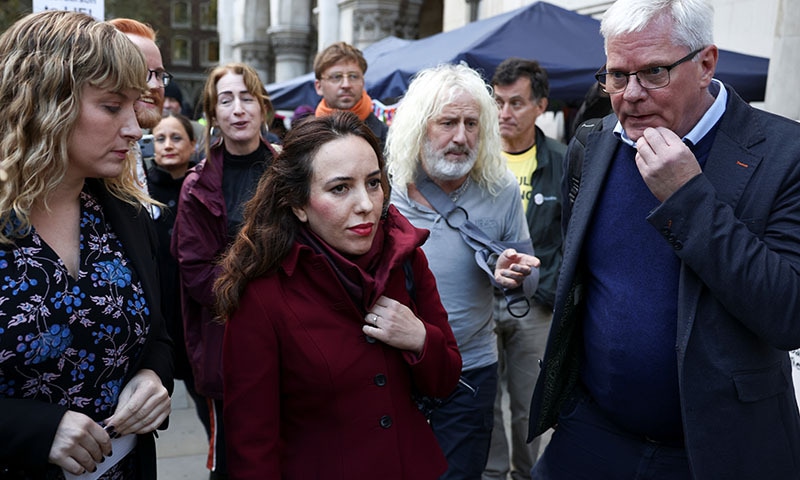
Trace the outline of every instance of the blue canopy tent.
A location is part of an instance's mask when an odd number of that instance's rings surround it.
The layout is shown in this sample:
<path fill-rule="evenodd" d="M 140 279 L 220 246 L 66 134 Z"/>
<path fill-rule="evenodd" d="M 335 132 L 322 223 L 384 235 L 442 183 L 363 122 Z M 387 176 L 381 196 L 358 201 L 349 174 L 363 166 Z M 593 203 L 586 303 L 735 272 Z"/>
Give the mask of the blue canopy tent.
<path fill-rule="evenodd" d="M 534 58 L 547 70 L 551 87 L 550 100 L 576 105 L 580 103 L 595 80 L 593 74 L 606 62 L 598 20 L 543 2 L 537 2 L 510 12 L 467 24 L 463 27 L 405 44 L 395 48 L 384 49 L 371 55 L 366 76 L 366 89 L 372 98 L 385 101 L 402 97 L 411 79 L 419 70 L 443 63 L 457 63 L 462 61 L 481 72 L 488 81 L 501 61 L 509 57 Z M 763 101 L 769 59 L 721 50 L 716 77 L 732 85 L 746 101 Z M 313 89 L 313 75 L 311 75 L 310 89 L 313 95 L 312 105 L 319 101 Z M 287 107 L 298 105 L 287 102 Z"/>
<path fill-rule="evenodd" d="M 368 79 L 369 94 L 375 98 L 399 97 L 404 93 L 412 76 L 421 69 L 444 63 L 457 63 L 463 61 L 483 74 L 488 81 L 501 61 L 509 57 L 536 59 L 548 72 L 552 99 L 581 101 L 594 80 L 592 76 L 604 62 L 603 42 L 599 32 L 599 22 L 593 18 L 566 10 L 544 2 L 537 3 L 483 20 L 470 23 L 460 28 L 419 40 L 371 64 Z"/>

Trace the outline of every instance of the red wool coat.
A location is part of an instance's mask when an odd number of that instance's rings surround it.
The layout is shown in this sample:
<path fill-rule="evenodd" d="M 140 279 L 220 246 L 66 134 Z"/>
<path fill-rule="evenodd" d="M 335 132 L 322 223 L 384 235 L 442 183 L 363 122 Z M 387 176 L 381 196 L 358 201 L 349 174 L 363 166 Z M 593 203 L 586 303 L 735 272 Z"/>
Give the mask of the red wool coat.
<path fill-rule="evenodd" d="M 326 258 L 313 252 L 310 248 L 296 244 L 276 274 L 251 282 L 245 290 L 238 310 L 227 322 L 223 348 L 225 419 L 229 472 L 232 479 L 340 479 L 421 480 L 438 478 L 447 465 L 429 426 L 411 399 L 412 383 L 425 394 L 445 397 L 455 388 L 461 371 L 461 359 L 424 254 L 418 247 L 427 237 L 391 208 L 386 235 L 388 248 L 401 248 L 409 254 L 395 256 L 383 294 L 409 306 L 410 300 L 405 284 L 403 260 L 411 255 L 417 300 L 414 313 L 425 323 L 427 335 L 423 353 L 419 358 L 367 337 L 362 333 L 363 316 L 343 288 Z"/>

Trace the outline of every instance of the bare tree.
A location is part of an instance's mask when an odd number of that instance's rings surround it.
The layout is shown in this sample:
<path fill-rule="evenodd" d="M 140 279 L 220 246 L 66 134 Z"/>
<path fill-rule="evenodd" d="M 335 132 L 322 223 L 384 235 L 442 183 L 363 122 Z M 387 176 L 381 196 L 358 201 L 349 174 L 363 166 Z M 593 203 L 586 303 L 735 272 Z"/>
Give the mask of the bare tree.
<path fill-rule="evenodd" d="M 4 31 L 18 19 L 32 11 L 32 0 L 6 0 L 0 3 L 0 31 Z"/>
<path fill-rule="evenodd" d="M 105 19 L 123 17 L 132 18 L 149 24 L 156 30 L 162 34 L 169 35 L 168 10 L 168 2 L 157 0 L 139 0 L 135 1 L 125 0 L 105 0 Z M 1 0 L 0 5 L 0 31 L 4 31 L 17 20 L 23 16 L 32 12 L 32 0 Z"/>

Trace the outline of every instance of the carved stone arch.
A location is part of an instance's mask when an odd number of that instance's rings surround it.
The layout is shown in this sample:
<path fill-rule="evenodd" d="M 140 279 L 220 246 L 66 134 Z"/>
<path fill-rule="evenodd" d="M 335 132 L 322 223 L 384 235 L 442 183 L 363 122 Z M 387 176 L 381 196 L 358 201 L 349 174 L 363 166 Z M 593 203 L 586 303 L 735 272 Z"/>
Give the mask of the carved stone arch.
<path fill-rule="evenodd" d="M 363 48 L 390 35 L 411 39 L 418 38 L 420 15 L 421 8 L 425 0 L 345 0 L 339 2 L 342 31 L 346 33 L 348 26 L 352 34 L 352 43 L 359 48 Z"/>
<path fill-rule="evenodd" d="M 272 62 L 269 41 L 266 31 L 269 25 L 269 0 L 233 0 L 220 3 L 218 15 L 220 27 L 224 27 L 224 32 L 220 31 L 220 38 L 230 43 L 230 53 L 221 58 L 221 62 L 239 61 L 248 64 L 258 72 L 263 82 L 268 82 L 271 77 L 270 66 Z"/>

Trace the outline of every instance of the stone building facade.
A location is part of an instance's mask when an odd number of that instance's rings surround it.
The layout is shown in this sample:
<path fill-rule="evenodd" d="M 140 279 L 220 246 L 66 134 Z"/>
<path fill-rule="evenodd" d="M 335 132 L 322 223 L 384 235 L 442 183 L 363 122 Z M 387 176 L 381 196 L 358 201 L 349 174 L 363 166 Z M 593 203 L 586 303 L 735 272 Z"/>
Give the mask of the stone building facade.
<path fill-rule="evenodd" d="M 363 48 L 389 35 L 410 39 L 418 39 L 462 26 L 469 22 L 490 17 L 531 4 L 537 0 L 227 0 L 218 4 L 219 62 L 245 61 L 257 68 L 265 83 L 287 80 L 309 72 L 316 52 L 334 41 L 342 40 Z M 772 79 L 796 78 L 800 63 L 800 0 L 712 0 L 715 8 L 715 41 L 719 47 L 747 54 L 773 58 L 768 83 L 766 108 L 795 119 L 800 118 L 800 96 L 790 82 Z M 554 5 L 599 18 L 614 0 L 549 0 Z"/>
<path fill-rule="evenodd" d="M 266 83 L 291 79 L 310 71 L 316 52 L 333 42 L 341 40 L 363 48 L 390 35 L 410 39 L 422 38 L 442 31 L 443 6 L 444 0 L 230 0 L 220 3 L 218 24 L 221 61 L 247 61 L 257 69 Z"/>

